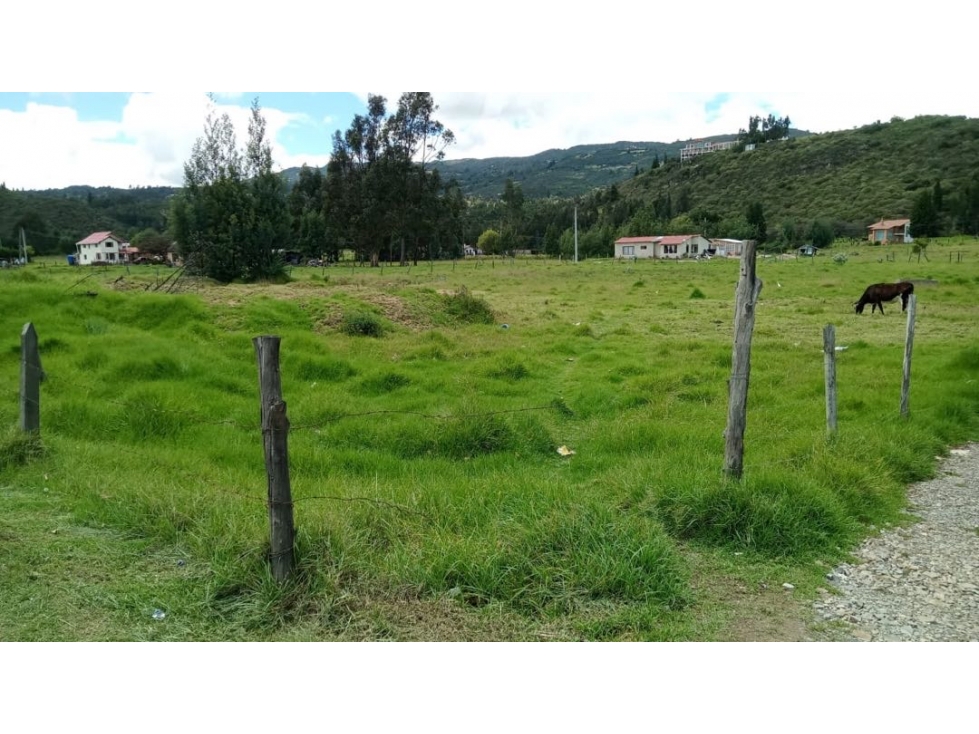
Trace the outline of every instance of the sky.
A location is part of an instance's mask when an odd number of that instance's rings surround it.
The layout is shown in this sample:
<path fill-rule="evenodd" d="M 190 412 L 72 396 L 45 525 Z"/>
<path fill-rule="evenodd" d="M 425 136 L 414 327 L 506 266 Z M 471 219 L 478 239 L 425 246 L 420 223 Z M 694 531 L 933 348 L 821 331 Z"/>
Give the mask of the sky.
<path fill-rule="evenodd" d="M 928 4 L 934 13 L 919 18 L 903 33 L 865 32 L 880 27 L 883 8 L 890 23 L 901 25 L 901 11 L 878 2 L 823 0 L 819 12 L 786 8 L 766 19 L 744 17 L 744 6 L 691 0 L 680 9 L 641 13 L 635 4 L 608 0 L 588 18 L 572 11 L 557 15 L 532 1 L 501 0 L 467 19 L 439 20 L 437 1 L 427 21 L 390 5 L 391 21 L 368 31 L 356 9 L 333 10 L 303 26 L 294 17 L 310 10 L 283 0 L 258 25 L 266 43 L 254 43 L 244 36 L 258 32 L 253 19 L 175 0 L 172 13 L 149 27 L 118 19 L 97 23 L 100 52 L 89 53 L 75 24 L 92 24 L 99 8 L 123 7 L 113 0 L 95 0 L 90 14 L 64 7 L 59 30 L 47 27 L 44 48 L 18 34 L 5 42 L 4 56 L 32 62 L 0 66 L 0 89 L 77 90 L 0 92 L 0 181 L 15 190 L 78 186 L 181 186 L 184 164 L 203 129 L 210 102 L 206 89 L 287 89 L 292 91 L 212 92 L 216 113 L 227 113 L 235 123 L 240 147 L 246 142 L 249 107 L 257 96 L 266 120 L 276 168 L 327 163 L 333 132 L 346 130 L 354 116 L 365 111 L 368 92 L 317 92 L 323 88 L 368 89 L 387 98 L 390 113 L 401 93 L 382 89 L 478 89 L 473 92 L 432 92 L 439 120 L 456 135 L 447 159 L 532 155 L 549 149 L 621 141 L 671 142 L 739 132 L 753 115 L 789 116 L 794 127 L 816 133 L 848 129 L 880 120 L 928 114 L 979 116 L 979 94 L 968 91 L 967 23 L 947 25 L 943 0 Z M 23 28 L 44 17 L 42 9 L 12 11 Z"/>

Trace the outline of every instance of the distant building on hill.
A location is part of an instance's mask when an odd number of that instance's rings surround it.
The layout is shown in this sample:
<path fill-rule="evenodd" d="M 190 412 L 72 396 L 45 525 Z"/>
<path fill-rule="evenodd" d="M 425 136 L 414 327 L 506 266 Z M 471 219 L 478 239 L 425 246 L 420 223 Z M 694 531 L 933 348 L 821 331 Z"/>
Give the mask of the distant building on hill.
<path fill-rule="evenodd" d="M 737 141 L 718 142 L 702 141 L 691 141 L 680 152 L 680 157 L 681 163 L 687 161 L 704 154 L 721 150 L 726 150 L 735 146 Z"/>

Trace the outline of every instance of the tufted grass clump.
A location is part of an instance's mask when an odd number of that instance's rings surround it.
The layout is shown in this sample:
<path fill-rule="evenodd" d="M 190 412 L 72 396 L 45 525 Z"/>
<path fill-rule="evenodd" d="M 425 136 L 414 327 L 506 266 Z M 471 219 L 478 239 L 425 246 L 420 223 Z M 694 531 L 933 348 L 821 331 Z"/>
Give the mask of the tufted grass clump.
<path fill-rule="evenodd" d="M 443 296 L 442 300 L 444 312 L 455 322 L 466 324 L 493 324 L 496 320 L 495 313 L 486 300 L 472 295 L 466 286 L 462 285 L 457 292 Z"/>
<path fill-rule="evenodd" d="M 352 336 L 364 336 L 368 337 L 379 338 L 383 336 L 385 332 L 384 324 L 378 316 L 364 311 L 348 311 L 344 313 L 340 329 L 345 334 Z"/>

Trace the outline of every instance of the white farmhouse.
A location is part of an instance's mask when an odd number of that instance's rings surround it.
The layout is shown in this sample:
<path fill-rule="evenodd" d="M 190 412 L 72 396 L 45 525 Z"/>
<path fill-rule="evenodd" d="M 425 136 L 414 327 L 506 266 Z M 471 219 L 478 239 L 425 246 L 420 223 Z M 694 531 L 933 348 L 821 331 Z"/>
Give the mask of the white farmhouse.
<path fill-rule="evenodd" d="M 122 248 L 125 243 L 111 232 L 96 232 L 76 243 L 77 253 L 77 263 L 81 265 L 106 264 L 118 264 L 122 262 Z"/>
<path fill-rule="evenodd" d="M 621 238 L 614 243 L 615 253 L 615 258 L 638 259 L 677 259 L 687 257 L 696 257 L 708 251 L 710 247 L 710 241 L 698 234 L 681 235 L 630 237 Z"/>

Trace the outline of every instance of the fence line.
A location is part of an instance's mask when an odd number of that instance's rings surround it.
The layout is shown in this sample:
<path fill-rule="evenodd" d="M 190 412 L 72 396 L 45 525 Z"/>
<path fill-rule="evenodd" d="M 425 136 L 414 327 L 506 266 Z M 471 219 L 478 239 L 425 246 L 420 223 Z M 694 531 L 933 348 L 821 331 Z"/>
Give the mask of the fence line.
<path fill-rule="evenodd" d="M 148 408 L 149 412 L 190 416 L 194 425 L 229 425 L 251 431 L 261 431 L 266 462 L 268 497 L 259 497 L 221 490 L 214 490 L 219 494 L 266 503 L 269 514 L 271 542 L 268 557 L 275 579 L 281 584 L 291 576 L 295 562 L 295 527 L 293 513 L 296 503 L 317 500 L 366 503 L 417 515 L 433 521 L 432 515 L 404 505 L 369 497 L 344 497 L 337 495 L 317 495 L 292 498 L 289 477 L 287 436 L 290 430 L 315 431 L 345 419 L 383 415 L 405 415 L 443 421 L 550 410 L 562 412 L 561 406 L 554 404 L 485 412 L 442 415 L 415 411 L 381 410 L 339 414 L 319 423 L 291 426 L 286 414 L 286 404 L 282 399 L 279 365 L 279 337 L 267 336 L 253 339 L 258 363 L 261 424 L 245 424 L 232 420 L 206 421 L 193 411 Z M 735 322 L 735 348 L 729 385 L 729 419 L 725 437 L 725 473 L 740 479 L 743 471 L 743 438 L 748 379 L 750 372 L 750 339 L 761 281 L 754 278 L 754 261 L 742 263 L 742 279 L 739 283 Z M 39 383 L 44 378 L 34 325 L 28 322 L 22 331 L 22 378 L 19 396 L 24 430 L 39 431 L 40 405 Z M 835 399 L 835 330 L 831 324 L 824 328 L 824 349 L 827 373 L 827 421 L 830 434 L 836 430 Z M 913 294 L 909 300 L 901 412 L 906 417 L 916 298 Z M 812 457 L 793 457 L 780 461 L 769 461 L 756 465 L 760 468 L 788 466 L 797 469 L 804 467 Z M 25 408 L 38 417 L 34 423 L 23 418 Z M 129 410 L 133 407 L 118 401 L 106 401 Z M 733 435 L 736 451 L 731 452 Z M 830 400 L 832 386 L 832 411 Z"/>

